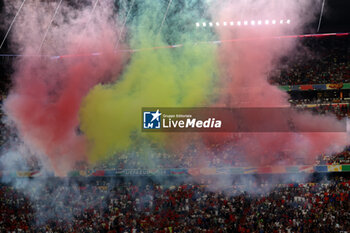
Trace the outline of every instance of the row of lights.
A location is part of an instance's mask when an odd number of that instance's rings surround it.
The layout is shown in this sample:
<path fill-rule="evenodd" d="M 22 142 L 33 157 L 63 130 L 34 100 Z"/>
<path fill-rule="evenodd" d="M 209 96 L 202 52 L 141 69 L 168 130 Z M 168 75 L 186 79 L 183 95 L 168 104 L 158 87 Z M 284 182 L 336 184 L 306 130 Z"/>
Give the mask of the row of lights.
<path fill-rule="evenodd" d="M 246 21 L 248 20 L 234 22 L 234 21 L 227 22 L 223 22 L 222 25 L 225 26 L 235 26 L 233 25 L 242 26 L 240 25 L 246 26 L 250 25 L 252 26 L 259 25 L 263 25 L 263 24 L 267 25 L 271 24 L 275 25 L 279 23 L 280 24 L 284 24 L 284 23 L 288 24 L 292 23 L 290 19 L 286 20 L 279 20 L 279 22 L 276 20 L 260 20 L 254 21 L 256 20 Z M 203 27 L 210 26 L 208 27 L 213 27 L 214 25 L 214 23 L 212 22 L 207 23 L 205 22 L 201 23 L 197 22 L 196 25 L 198 27 L 202 26 Z M 217 22 L 215 24 L 216 26 L 220 26 L 220 24 L 221 23 Z"/>

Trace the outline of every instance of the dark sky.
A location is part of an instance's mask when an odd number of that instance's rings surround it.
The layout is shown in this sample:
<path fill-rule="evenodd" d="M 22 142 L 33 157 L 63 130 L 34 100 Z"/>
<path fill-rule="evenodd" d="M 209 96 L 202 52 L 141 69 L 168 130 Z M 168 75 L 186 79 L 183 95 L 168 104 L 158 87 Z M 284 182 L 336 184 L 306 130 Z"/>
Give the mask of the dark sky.
<path fill-rule="evenodd" d="M 350 0 L 325 0 L 325 4 L 320 31 L 321 32 L 350 32 Z M 315 30 L 317 30 L 318 21 L 314 23 L 316 24 Z"/>

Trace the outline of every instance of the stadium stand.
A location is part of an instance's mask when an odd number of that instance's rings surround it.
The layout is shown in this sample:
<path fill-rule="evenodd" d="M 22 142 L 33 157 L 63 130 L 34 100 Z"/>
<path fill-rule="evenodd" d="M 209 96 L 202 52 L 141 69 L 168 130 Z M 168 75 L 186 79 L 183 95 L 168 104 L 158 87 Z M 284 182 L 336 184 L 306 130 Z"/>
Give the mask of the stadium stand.
<path fill-rule="evenodd" d="M 282 59 L 280 67 L 273 72 L 275 73 L 271 75 L 271 82 L 281 85 L 320 84 L 345 83 L 350 82 L 349 44 L 349 37 L 341 37 L 339 38 L 311 38 L 303 39 L 302 43 L 304 46 L 299 49 L 294 57 L 286 57 Z"/>
<path fill-rule="evenodd" d="M 104 232 L 112 233 L 123 232 L 231 232 L 347 232 L 350 228 L 349 203 L 350 180 L 342 177 L 337 177 L 327 182 L 282 184 L 278 185 L 267 195 L 264 191 L 264 184 L 255 184 L 256 195 L 241 190 L 247 184 L 236 184 L 229 186 L 222 192 L 211 192 L 206 185 L 183 184 L 166 187 L 156 183 L 148 183 L 141 185 L 128 182 L 115 184 L 111 181 L 99 181 L 94 183 L 63 186 L 52 181 L 41 190 L 37 190 L 40 195 L 33 202 L 29 197 L 9 186 L 1 185 L 0 190 L 0 231 L 5 232 Z M 34 217 L 39 218 L 39 222 L 35 222 Z M 53 207 L 53 200 L 57 206 Z"/>

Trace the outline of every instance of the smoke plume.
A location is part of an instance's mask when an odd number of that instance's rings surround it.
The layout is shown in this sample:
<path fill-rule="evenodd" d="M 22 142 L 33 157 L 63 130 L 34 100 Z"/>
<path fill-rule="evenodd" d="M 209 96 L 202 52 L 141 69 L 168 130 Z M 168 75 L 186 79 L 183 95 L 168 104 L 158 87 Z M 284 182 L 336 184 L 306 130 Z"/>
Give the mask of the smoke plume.
<path fill-rule="evenodd" d="M 222 40 L 233 39 L 250 39 L 241 42 L 231 43 L 224 43 L 220 46 L 218 54 L 221 71 L 221 79 L 225 84 L 226 88 L 222 90 L 222 100 L 216 105 L 237 108 L 247 107 L 252 108 L 272 108 L 289 106 L 288 95 L 277 87 L 269 83 L 269 73 L 274 70 L 283 56 L 295 56 L 293 51 L 299 40 L 291 39 L 267 39 L 271 36 L 302 33 L 304 26 L 312 20 L 314 15 L 313 6 L 318 5 L 319 1 L 269 1 L 263 0 L 251 1 L 227 1 L 214 6 L 212 12 L 216 16 L 215 20 L 221 22 L 232 21 L 236 23 L 236 27 L 217 27 L 217 32 Z M 231 157 L 240 157 L 235 159 L 244 161 L 249 165 L 259 166 L 276 165 L 294 165 L 297 159 L 301 159 L 307 164 L 313 164 L 317 156 L 324 152 L 329 153 L 343 148 L 348 141 L 347 133 L 331 133 L 325 131 L 339 124 L 335 116 L 316 116 L 309 113 L 296 113 L 290 116 L 293 122 L 303 123 L 310 129 L 310 133 L 242 133 L 238 135 L 225 134 L 205 135 L 205 142 L 210 145 L 217 143 L 226 149 L 231 147 L 226 145 L 236 145 L 231 149 L 239 153 L 231 153 Z M 271 123 L 270 119 L 260 119 L 259 124 Z M 274 124 L 278 124 L 286 119 L 276 119 Z M 326 130 L 322 132 L 313 132 L 321 127 Z M 258 118 L 256 116 L 246 115 L 246 119 Z M 237 25 L 237 21 L 241 21 L 241 26 Z M 257 25 L 260 20 L 263 25 Z M 245 27 L 245 20 L 249 25 Z M 290 19 L 290 24 L 285 23 Z M 280 24 L 281 19 L 284 23 Z M 275 20 L 275 24 L 271 23 Z M 250 24 L 254 21 L 254 25 Z"/>
<path fill-rule="evenodd" d="M 203 165 L 214 143 L 231 153 L 219 156 L 238 157 L 250 165 L 261 166 L 294 163 L 299 157 L 311 164 L 320 153 L 340 150 L 347 142 L 346 133 L 260 133 L 184 135 L 171 135 L 163 133 L 141 134 L 141 107 L 184 107 L 219 106 L 239 108 L 246 107 L 272 108 L 289 105 L 287 94 L 268 82 L 269 75 L 275 68 L 282 56 L 292 56 L 298 41 L 294 39 L 266 39 L 270 36 L 301 33 L 305 25 L 313 19 L 313 7 L 319 1 L 293 1 L 241 0 L 203 3 L 199 1 L 175 1 L 170 4 L 156 1 L 136 1 L 125 15 L 125 22 L 118 24 L 113 18 L 112 5 L 100 0 L 96 8 L 93 0 L 87 4 L 75 6 L 63 3 L 50 23 L 58 3 L 47 3 L 28 1 L 16 23 L 11 38 L 13 47 L 25 55 L 49 55 L 45 57 L 22 57 L 16 63 L 12 89 L 4 105 L 7 116 L 15 125 L 21 139 L 40 154 L 47 155 L 57 174 L 63 174 L 72 169 L 76 161 L 87 160 L 92 163 L 109 158 L 119 152 L 139 147 L 147 143 L 173 149 L 169 153 L 180 153 L 185 156 L 185 150 L 197 143 L 198 167 Z M 298 122 L 306 122 L 311 129 L 317 129 L 320 123 L 325 130 L 340 123 L 333 116 L 314 116 L 308 113 L 295 113 L 291 120 Z M 195 27 L 195 22 L 210 22 L 241 22 L 242 25 L 213 27 Z M 135 51 L 129 55 L 115 50 L 124 41 Z M 195 43 L 217 40 L 248 39 L 233 43 Z M 180 48 L 162 49 L 149 49 L 153 47 L 174 45 L 183 44 Z M 74 54 L 69 56 L 51 57 L 58 54 Z M 202 142 L 210 147 L 204 149 Z M 126 64 L 122 73 L 121 64 Z M 260 19 L 264 25 L 257 25 Z M 86 56 L 92 53 L 99 56 Z M 262 118 L 261 124 L 267 124 Z M 245 116 L 249 119 L 255 116 Z"/>
<path fill-rule="evenodd" d="M 97 85 L 85 99 L 80 114 L 81 128 L 91 143 L 91 149 L 88 155 L 92 162 L 111 156 L 120 151 L 127 150 L 132 146 L 142 146 L 136 141 L 150 140 L 163 146 L 167 138 L 166 133 L 141 135 L 141 108 L 148 106 L 158 106 L 185 107 L 204 106 L 210 103 L 213 95 L 212 87 L 215 81 L 217 71 L 214 45 L 194 46 L 192 43 L 201 39 L 211 39 L 213 36 L 211 32 L 205 32 L 193 31 L 193 25 L 185 24 L 193 17 L 202 17 L 196 1 L 174 2 L 169 10 L 167 18 L 162 27 L 160 27 L 166 6 L 154 1 L 137 1 L 137 10 L 134 14 L 129 30 L 131 35 L 130 46 L 134 49 L 168 45 L 169 44 L 183 43 L 184 47 L 178 48 L 154 50 L 146 50 L 132 54 L 130 61 L 119 80 L 113 85 Z"/>
<path fill-rule="evenodd" d="M 74 167 L 74 162 L 84 160 L 86 156 L 86 138 L 79 131 L 79 121 L 78 114 L 83 97 L 89 92 L 92 87 L 101 82 L 109 82 L 120 71 L 122 62 L 120 54 L 114 52 L 117 40 L 115 31 L 117 26 L 110 18 L 112 14 L 112 4 L 102 3 L 93 11 L 93 5 L 72 6 L 63 2 L 60 6 L 51 25 L 50 22 L 58 3 L 46 3 L 39 1 L 29 1 L 24 6 L 20 15 L 15 23 L 11 37 L 13 46 L 19 52 L 30 57 L 24 56 L 17 60 L 14 66 L 15 70 L 13 77 L 13 87 L 4 104 L 4 108 L 8 117 L 17 127 L 21 140 L 35 149 L 37 153 L 46 155 L 51 160 L 51 165 L 58 174 L 62 175 Z M 51 57 L 52 55 L 79 54 L 76 56 L 62 58 Z M 102 56 L 83 56 L 94 52 L 100 52 Z M 47 57 L 31 56 L 40 54 L 49 56 Z M 45 40 L 43 40 L 46 30 L 47 34 Z"/>

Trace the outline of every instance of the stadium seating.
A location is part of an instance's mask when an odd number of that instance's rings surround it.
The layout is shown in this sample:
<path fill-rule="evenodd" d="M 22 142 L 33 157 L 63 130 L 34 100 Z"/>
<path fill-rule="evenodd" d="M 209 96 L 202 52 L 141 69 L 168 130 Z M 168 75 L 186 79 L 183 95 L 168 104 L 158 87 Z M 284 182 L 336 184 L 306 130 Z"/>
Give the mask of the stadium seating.
<path fill-rule="evenodd" d="M 350 228 L 349 203 L 350 181 L 341 177 L 326 182 L 281 184 L 272 188 L 271 192 L 267 193 L 266 184 L 253 184 L 254 193 L 244 191 L 246 184 L 237 184 L 227 187 L 221 192 L 211 192 L 209 186 L 205 185 L 180 184 L 167 187 L 154 183 L 140 185 L 127 182 L 123 183 L 103 180 L 93 183 L 85 183 L 65 185 L 58 185 L 53 181 L 37 190 L 31 197 L 26 195 L 10 186 L 0 185 L 0 232 L 7 232 L 139 232 L 284 232 L 347 232 Z"/>

